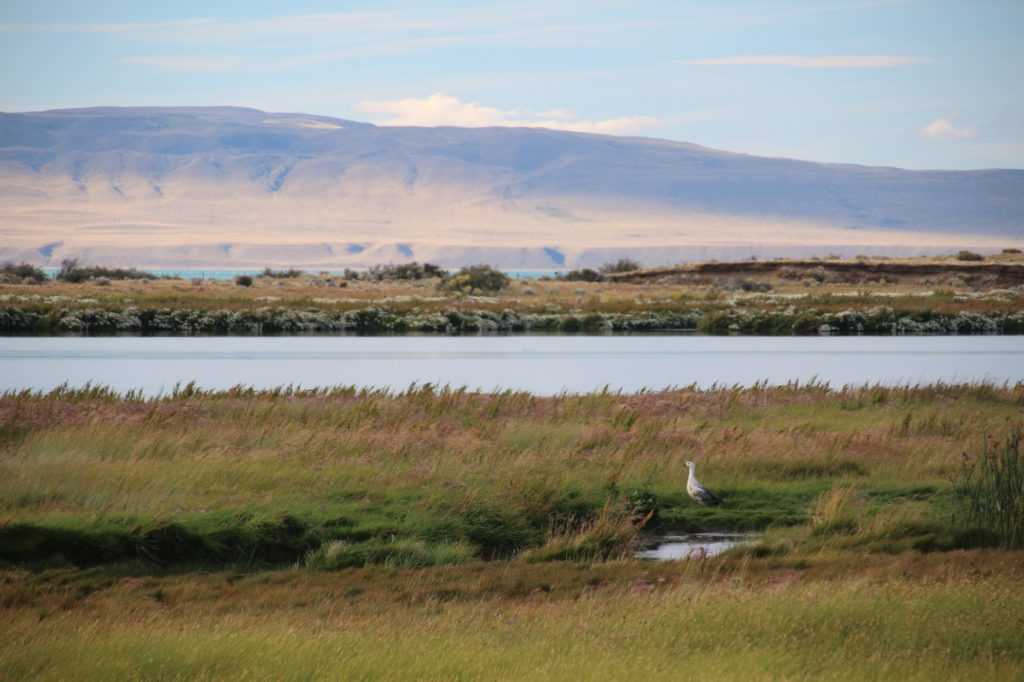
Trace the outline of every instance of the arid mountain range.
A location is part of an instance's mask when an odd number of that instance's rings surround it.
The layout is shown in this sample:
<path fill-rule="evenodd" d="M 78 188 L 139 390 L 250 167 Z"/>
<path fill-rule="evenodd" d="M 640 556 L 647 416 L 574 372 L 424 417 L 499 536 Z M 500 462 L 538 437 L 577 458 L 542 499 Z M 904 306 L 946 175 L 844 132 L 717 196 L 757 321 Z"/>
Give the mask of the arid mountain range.
<path fill-rule="evenodd" d="M 907 255 L 1024 245 L 1024 170 L 918 171 L 757 157 L 657 139 L 615 137 L 532 128 L 386 127 L 313 115 L 267 113 L 249 108 L 100 108 L 0 115 L 0 259 L 55 265 L 69 256 L 93 263 L 173 268 L 286 266 L 332 268 L 416 260 L 451 266 L 482 261 L 508 268 L 553 269 L 594 265 L 626 255 L 653 266 L 697 258 L 878 254 Z"/>

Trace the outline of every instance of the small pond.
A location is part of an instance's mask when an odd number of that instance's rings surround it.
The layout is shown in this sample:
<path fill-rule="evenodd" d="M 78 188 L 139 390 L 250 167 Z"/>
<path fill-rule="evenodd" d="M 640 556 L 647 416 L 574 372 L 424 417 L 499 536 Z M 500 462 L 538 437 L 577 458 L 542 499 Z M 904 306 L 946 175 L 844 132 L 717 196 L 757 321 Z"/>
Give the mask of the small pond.
<path fill-rule="evenodd" d="M 657 561 L 667 561 L 716 556 L 735 546 L 755 541 L 760 536 L 750 533 L 724 532 L 705 532 L 701 533 L 671 533 L 655 537 L 642 549 L 635 554 L 636 558 Z"/>

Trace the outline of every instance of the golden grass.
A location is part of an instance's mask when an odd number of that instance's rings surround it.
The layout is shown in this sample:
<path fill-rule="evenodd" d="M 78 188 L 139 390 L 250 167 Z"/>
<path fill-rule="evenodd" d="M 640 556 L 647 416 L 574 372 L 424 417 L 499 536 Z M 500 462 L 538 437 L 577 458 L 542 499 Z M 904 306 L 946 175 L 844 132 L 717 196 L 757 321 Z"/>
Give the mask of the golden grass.
<path fill-rule="evenodd" d="M 347 310 L 379 305 L 401 313 L 414 308 L 426 312 L 450 310 L 513 310 L 519 313 L 565 312 L 572 311 L 614 313 L 654 311 L 721 310 L 781 310 L 793 305 L 829 312 L 866 309 L 877 306 L 891 306 L 902 311 L 965 312 L 975 313 L 1014 312 L 1024 309 L 1024 292 L 1004 289 L 990 295 L 992 284 L 935 285 L 921 282 L 885 283 L 824 284 L 810 288 L 801 283 L 764 273 L 745 276 L 770 282 L 775 288 L 770 293 L 722 292 L 712 286 L 716 278 L 678 283 L 654 279 L 639 285 L 614 281 L 595 283 L 567 281 L 518 281 L 502 292 L 472 298 L 436 289 L 437 280 L 368 282 L 347 282 L 338 275 L 310 275 L 294 279 L 256 278 L 252 288 L 240 287 L 230 281 L 206 280 L 195 283 L 184 280 L 115 280 L 104 286 L 91 282 L 72 284 L 52 280 L 41 285 L 0 284 L 0 297 L 9 296 L 6 304 L 20 307 L 53 306 L 74 308 L 103 306 L 208 310 L 242 310 L 265 308 Z M 968 272 L 979 265 L 949 257 L 885 260 L 888 265 L 949 264 Z M 989 255 L 981 266 L 993 264 L 1022 265 L 1024 257 L 1016 254 Z M 50 303 L 23 297 L 64 297 Z M 667 275 L 679 271 L 679 267 L 658 269 Z M 688 269 L 700 269 L 699 262 Z"/>
<path fill-rule="evenodd" d="M 604 500 L 602 490 L 641 487 L 665 496 L 681 492 L 687 458 L 699 462 L 709 485 L 726 490 L 752 485 L 859 479 L 876 485 L 913 483 L 946 486 L 963 453 L 1020 415 L 1024 388 L 939 386 L 916 389 L 794 387 L 671 391 L 633 395 L 602 394 L 543 398 L 522 394 L 477 394 L 464 391 L 416 389 L 399 394 L 348 389 L 279 395 L 238 392 L 152 400 L 91 399 L 81 400 L 9 395 L 0 399 L 0 420 L 5 424 L 0 449 L 0 518 L 10 520 L 76 513 L 181 514 L 254 506 L 331 505 L 342 501 L 371 503 L 377 495 L 404 492 L 425 504 L 438 499 L 515 498 L 544 490 L 587 489 Z"/>
<path fill-rule="evenodd" d="M 734 564 L 698 574 L 686 563 L 653 566 L 631 562 L 576 568 L 571 565 L 485 564 L 414 571 L 352 570 L 330 575 L 291 571 L 246 576 L 224 573 L 146 577 L 56 572 L 42 576 L 13 572 L 0 573 L 4 637 L 0 638 L 0 670 L 7 679 L 408 679 L 679 679 L 696 671 L 710 679 L 1013 679 L 1024 673 L 1024 628 L 1020 627 L 1022 565 L 1016 554 L 1001 552 L 972 552 L 941 556 L 903 556 L 797 569 Z"/>

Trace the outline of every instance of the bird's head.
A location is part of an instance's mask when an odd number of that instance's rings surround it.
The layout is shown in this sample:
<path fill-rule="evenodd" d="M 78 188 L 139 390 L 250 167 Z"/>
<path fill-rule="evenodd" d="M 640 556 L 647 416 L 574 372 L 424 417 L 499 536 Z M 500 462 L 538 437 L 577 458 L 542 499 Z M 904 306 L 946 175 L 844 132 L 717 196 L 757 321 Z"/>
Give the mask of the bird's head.
<path fill-rule="evenodd" d="M 685 466 L 691 469 L 695 468 L 695 466 L 694 462 L 690 461 L 686 461 L 685 464 Z"/>

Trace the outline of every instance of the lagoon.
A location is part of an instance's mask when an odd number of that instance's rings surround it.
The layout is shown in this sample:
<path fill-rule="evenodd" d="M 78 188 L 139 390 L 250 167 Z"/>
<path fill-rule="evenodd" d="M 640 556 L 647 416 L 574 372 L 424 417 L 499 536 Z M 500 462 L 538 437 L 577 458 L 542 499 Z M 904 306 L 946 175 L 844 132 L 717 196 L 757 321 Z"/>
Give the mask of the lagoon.
<path fill-rule="evenodd" d="M 0 339 L 0 390 L 49 390 L 59 385 L 103 384 L 119 390 L 140 389 L 147 395 L 157 395 L 194 380 L 203 388 L 222 389 L 241 384 L 263 388 L 289 384 L 306 386 L 349 385 L 404 389 L 414 382 L 486 390 L 523 390 L 542 395 L 607 389 L 626 392 L 692 385 L 702 387 L 819 381 L 833 386 L 874 384 L 891 385 L 980 382 L 1015 383 L 1024 381 L 1024 336 L 899 337 L 716 337 L 675 335 L 593 336 L 517 336 L 457 337 L 409 336 L 379 337 L 9 337 Z"/>

